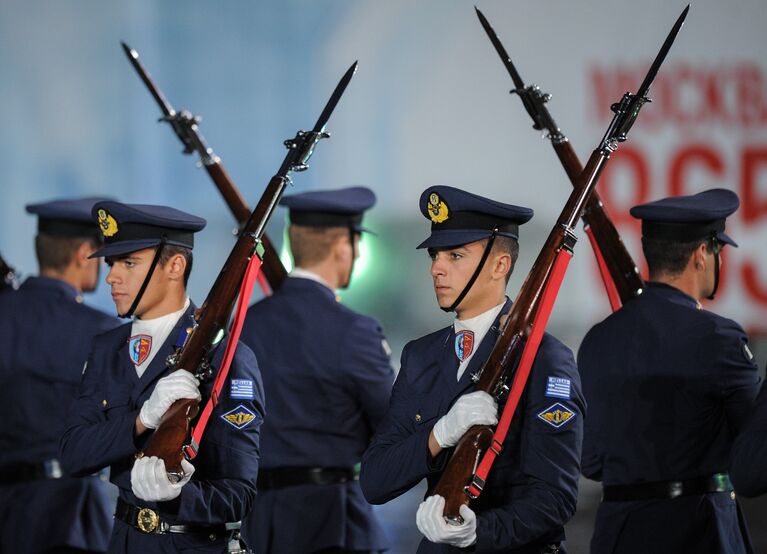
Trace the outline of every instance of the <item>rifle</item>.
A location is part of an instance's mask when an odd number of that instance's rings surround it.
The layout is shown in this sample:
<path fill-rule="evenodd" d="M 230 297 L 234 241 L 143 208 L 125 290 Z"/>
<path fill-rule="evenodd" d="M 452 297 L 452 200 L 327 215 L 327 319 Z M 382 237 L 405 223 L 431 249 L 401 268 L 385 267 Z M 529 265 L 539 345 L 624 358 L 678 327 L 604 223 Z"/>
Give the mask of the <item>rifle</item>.
<path fill-rule="evenodd" d="M 0 292 L 7 290 L 14 290 L 18 288 L 18 280 L 14 269 L 0 256 Z"/>
<path fill-rule="evenodd" d="M 642 293 L 644 286 L 637 267 L 627 250 L 596 191 L 591 194 L 583 213 L 584 228 L 590 240 L 613 311 L 615 311 L 628 301 Z M 546 132 L 546 136 L 550 141 L 573 186 L 576 187 L 583 168 L 571 144 L 553 119 L 546 105 L 552 95 L 543 92 L 534 84 L 526 86 L 497 35 L 481 11 L 475 7 L 479 20 L 509 73 L 516 87 L 510 92 L 519 96 L 526 110 L 533 120 L 533 129 Z"/>
<path fill-rule="evenodd" d="M 195 315 L 195 325 L 182 348 L 171 357 L 169 364 L 172 370 L 189 370 L 202 379 L 209 379 L 213 373 L 210 363 L 212 351 L 224 336 L 234 303 L 252 256 L 258 255 L 257 248 L 262 239 L 266 225 L 286 188 L 291 183 L 290 172 L 306 171 L 308 161 L 319 141 L 330 136 L 325 130 L 325 125 L 358 67 L 356 61 L 346 72 L 339 82 L 311 132 L 298 131 L 295 137 L 284 142 L 288 152 L 278 171 L 270 180 L 256 207 L 240 232 L 237 240 L 206 299 Z M 169 479 L 176 482 L 182 478 L 184 473 L 180 462 L 185 455 L 190 460 L 196 455 L 198 444 L 190 440 L 190 422 L 197 415 L 199 404 L 196 400 L 183 399 L 175 402 L 164 415 L 160 424 L 149 439 L 146 448 L 136 456 L 156 456 L 164 460 Z M 215 389 L 210 401 L 217 402 L 217 394 Z"/>
<path fill-rule="evenodd" d="M 614 116 L 603 138 L 591 155 L 556 223 L 531 269 L 517 296 L 499 337 L 490 355 L 474 378 L 477 390 L 485 391 L 500 401 L 506 396 L 506 404 L 496 432 L 491 426 L 473 426 L 459 441 L 433 493 L 445 497 L 444 515 L 450 523 L 462 523 L 459 507 L 480 496 L 485 480 L 495 458 L 501 451 L 505 434 L 523 391 L 552 307 L 576 242 L 575 227 L 610 156 L 627 137 L 628 132 L 634 123 L 643 104 L 649 100 L 646 96 L 650 86 L 676 37 L 689 10 L 689 4 L 679 17 L 667 37 L 636 94 L 625 93 L 621 100 L 611 106 Z M 506 384 L 512 379 L 511 388 Z"/>
<path fill-rule="evenodd" d="M 184 147 L 183 154 L 190 155 L 197 151 L 201 163 L 220 192 L 240 227 L 244 226 L 250 217 L 251 211 L 240 192 L 224 167 L 221 160 L 207 144 L 198 127 L 202 117 L 195 116 L 186 110 L 176 111 L 167 100 L 140 61 L 137 51 L 129 47 L 125 42 L 121 42 L 124 52 L 162 111 L 163 115 L 158 121 L 168 122 Z M 262 237 L 263 253 L 263 272 L 272 290 L 278 289 L 288 274 L 268 236 L 264 233 Z M 269 290 L 260 281 L 264 294 L 269 294 Z"/>

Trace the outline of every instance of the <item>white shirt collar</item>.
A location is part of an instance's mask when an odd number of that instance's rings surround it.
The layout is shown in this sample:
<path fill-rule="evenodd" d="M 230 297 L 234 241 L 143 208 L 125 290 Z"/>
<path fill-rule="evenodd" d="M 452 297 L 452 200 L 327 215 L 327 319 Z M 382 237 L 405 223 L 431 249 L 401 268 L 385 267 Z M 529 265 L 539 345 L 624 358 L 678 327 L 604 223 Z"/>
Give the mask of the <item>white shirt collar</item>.
<path fill-rule="evenodd" d="M 311 280 L 321 284 L 330 290 L 335 296 L 335 291 L 331 285 L 329 284 L 316 273 L 299 267 L 295 267 L 289 274 L 290 277 L 302 278 Z"/>

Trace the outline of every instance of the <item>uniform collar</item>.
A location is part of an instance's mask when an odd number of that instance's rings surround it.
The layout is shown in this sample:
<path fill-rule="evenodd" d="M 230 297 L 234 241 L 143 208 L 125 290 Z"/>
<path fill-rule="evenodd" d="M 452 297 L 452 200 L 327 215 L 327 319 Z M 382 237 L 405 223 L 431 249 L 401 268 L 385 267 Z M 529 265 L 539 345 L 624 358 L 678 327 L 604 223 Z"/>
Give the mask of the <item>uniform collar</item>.
<path fill-rule="evenodd" d="M 82 302 L 82 294 L 68 283 L 62 280 L 54 278 L 41 276 L 32 276 L 25 280 L 21 287 L 23 289 L 44 289 L 58 292 L 70 299 L 80 303 Z"/>
<path fill-rule="evenodd" d="M 320 291 L 331 299 L 339 300 L 334 290 L 318 276 L 311 272 L 297 268 L 291 272 L 283 287 L 294 288 L 303 291 L 309 290 L 316 291 Z"/>
<path fill-rule="evenodd" d="M 696 299 L 679 289 L 665 283 L 651 281 L 646 283 L 650 288 L 662 296 L 676 303 L 698 309 L 701 309 L 701 304 Z"/>

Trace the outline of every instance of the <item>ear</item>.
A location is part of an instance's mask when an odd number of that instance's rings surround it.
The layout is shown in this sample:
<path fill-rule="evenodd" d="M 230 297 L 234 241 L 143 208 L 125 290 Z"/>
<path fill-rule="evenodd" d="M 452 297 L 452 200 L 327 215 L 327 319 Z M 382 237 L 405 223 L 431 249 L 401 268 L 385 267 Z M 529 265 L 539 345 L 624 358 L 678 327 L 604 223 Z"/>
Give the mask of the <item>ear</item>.
<path fill-rule="evenodd" d="M 492 266 L 493 279 L 506 279 L 506 275 L 511 271 L 511 255 L 507 252 L 500 252 L 492 256 L 493 261 Z"/>
<path fill-rule="evenodd" d="M 700 271 L 706 269 L 707 256 L 709 253 L 708 247 L 706 243 L 701 243 L 694 251 L 691 260 L 692 266 L 694 270 Z"/>
<path fill-rule="evenodd" d="M 85 240 L 79 245 L 75 251 L 73 258 L 73 262 L 76 267 L 82 267 L 92 262 L 89 257 L 96 249 L 95 245 L 89 240 Z"/>
<path fill-rule="evenodd" d="M 165 267 L 169 279 L 179 281 L 183 284 L 184 275 L 186 268 L 186 258 L 180 254 L 174 254 L 168 261 Z"/>

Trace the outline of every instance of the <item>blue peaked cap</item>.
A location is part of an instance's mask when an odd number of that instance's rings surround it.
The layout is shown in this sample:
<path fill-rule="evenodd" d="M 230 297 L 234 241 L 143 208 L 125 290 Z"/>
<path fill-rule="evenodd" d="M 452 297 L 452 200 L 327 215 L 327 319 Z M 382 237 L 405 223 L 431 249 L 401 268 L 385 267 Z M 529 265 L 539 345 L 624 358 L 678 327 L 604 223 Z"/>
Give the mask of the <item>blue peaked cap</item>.
<path fill-rule="evenodd" d="M 361 186 L 355 186 L 341 189 L 312 191 L 293 195 L 285 196 L 280 200 L 280 204 L 289 208 L 289 216 L 291 224 L 302 226 L 326 228 L 327 227 L 348 227 L 357 232 L 371 232 L 362 226 L 362 219 L 365 211 L 374 206 L 376 202 L 376 196 L 369 188 Z"/>
<path fill-rule="evenodd" d="M 203 229 L 207 223 L 204 219 L 170 207 L 154 205 L 134 204 L 125 204 L 113 201 L 106 201 L 95 204 L 92 209 L 91 221 L 95 220 L 103 236 L 104 246 L 92 254 L 90 258 L 122 255 L 159 245 L 165 239 L 165 244 L 193 249 L 194 243 L 194 233 Z"/>
<path fill-rule="evenodd" d="M 519 240 L 519 226 L 530 220 L 534 214 L 532 209 L 499 202 L 447 185 L 435 185 L 426 189 L 420 196 L 419 207 L 423 216 L 432 222 L 431 235 L 416 248 L 445 248 L 463 245 L 490 237 L 495 229 L 498 236 L 504 236 Z"/>
<path fill-rule="evenodd" d="M 739 208 L 740 203 L 737 194 L 730 190 L 717 188 L 704 191 L 693 195 L 670 197 L 632 207 L 630 212 L 633 217 L 642 220 L 642 235 L 646 238 L 687 242 L 716 237 L 720 242 L 737 247 L 737 243 L 725 233 L 725 220 Z"/>
<path fill-rule="evenodd" d="M 98 202 L 110 199 L 103 197 L 86 197 L 84 198 L 58 199 L 42 203 L 30 204 L 25 207 L 27 212 L 38 217 L 38 233 L 68 237 L 88 237 L 101 238 L 91 216 L 92 207 Z"/>

